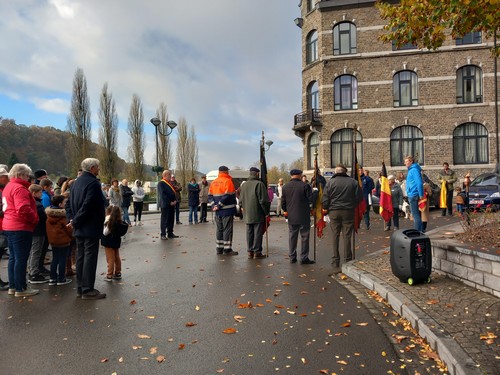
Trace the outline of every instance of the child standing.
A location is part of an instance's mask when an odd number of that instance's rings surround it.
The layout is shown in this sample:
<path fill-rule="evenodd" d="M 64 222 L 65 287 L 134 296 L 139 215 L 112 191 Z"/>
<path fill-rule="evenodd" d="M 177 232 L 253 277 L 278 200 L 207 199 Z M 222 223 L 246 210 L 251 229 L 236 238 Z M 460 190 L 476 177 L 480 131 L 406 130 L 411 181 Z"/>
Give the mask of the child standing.
<path fill-rule="evenodd" d="M 459 216 L 462 218 L 464 217 L 464 212 L 466 201 L 466 194 L 458 185 L 455 189 L 456 193 L 455 201 L 456 205 L 456 208 Z"/>
<path fill-rule="evenodd" d="M 41 260 L 44 244 L 46 240 L 46 221 L 47 217 L 42 202 L 42 198 L 43 188 L 39 185 L 33 184 L 29 186 L 29 190 L 35 199 L 39 220 L 34 230 L 33 235 L 31 249 L 28 262 L 29 268 L 29 275 L 28 282 L 31 284 L 39 284 L 46 283 L 48 280 L 40 273 L 40 264 L 44 264 L 44 259 Z"/>
<path fill-rule="evenodd" d="M 50 270 L 50 275 L 49 286 L 57 285 L 59 286 L 69 284 L 72 280 L 66 278 L 66 264 L 70 249 L 72 238 L 72 230 L 68 225 L 66 217 L 66 211 L 64 207 L 65 199 L 66 199 L 64 195 L 58 195 L 51 198 L 51 205 L 45 209 L 47 216 L 46 230 L 49 244 L 52 246 L 52 260 Z"/>
<path fill-rule="evenodd" d="M 128 224 L 123 221 L 120 207 L 112 205 L 108 207 L 104 225 L 103 236 L 101 240 L 101 243 L 105 248 L 106 257 L 108 266 L 107 271 L 106 281 L 119 280 L 121 279 L 121 260 L 119 251 L 121 244 L 121 237 L 127 233 L 128 228 Z"/>

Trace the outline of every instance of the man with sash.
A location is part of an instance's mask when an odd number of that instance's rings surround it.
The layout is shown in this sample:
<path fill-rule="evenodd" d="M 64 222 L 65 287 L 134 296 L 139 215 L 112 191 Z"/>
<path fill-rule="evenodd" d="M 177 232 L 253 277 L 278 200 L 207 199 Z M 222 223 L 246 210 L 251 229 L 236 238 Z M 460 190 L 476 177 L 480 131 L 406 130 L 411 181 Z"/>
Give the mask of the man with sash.
<path fill-rule="evenodd" d="M 173 233 L 175 214 L 175 207 L 177 202 L 175 189 L 171 182 L 171 170 L 164 170 L 162 174 L 162 180 L 158 184 L 159 206 L 161 210 L 161 214 L 160 229 L 161 239 L 164 240 L 180 237 Z"/>

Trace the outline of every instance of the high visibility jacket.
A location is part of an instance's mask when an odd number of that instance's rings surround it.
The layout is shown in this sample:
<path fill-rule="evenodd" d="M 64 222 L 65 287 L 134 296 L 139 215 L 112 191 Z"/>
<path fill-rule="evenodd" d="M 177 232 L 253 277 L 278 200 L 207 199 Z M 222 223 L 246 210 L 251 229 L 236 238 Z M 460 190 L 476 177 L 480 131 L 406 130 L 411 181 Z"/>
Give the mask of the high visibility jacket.
<path fill-rule="evenodd" d="M 213 203 L 213 209 L 217 216 L 230 216 L 236 214 L 236 193 L 232 178 L 228 173 L 223 172 L 219 172 L 218 177 L 210 184 L 209 191 L 209 201 Z"/>

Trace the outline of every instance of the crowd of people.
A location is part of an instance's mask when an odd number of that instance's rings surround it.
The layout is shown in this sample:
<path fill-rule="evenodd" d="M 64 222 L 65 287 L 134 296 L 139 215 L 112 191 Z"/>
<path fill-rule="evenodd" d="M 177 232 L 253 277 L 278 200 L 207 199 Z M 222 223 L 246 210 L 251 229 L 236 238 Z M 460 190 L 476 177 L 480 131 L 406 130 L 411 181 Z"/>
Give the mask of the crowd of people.
<path fill-rule="evenodd" d="M 0 194 L 3 204 L 0 210 L 0 258 L 9 247 L 8 282 L 0 279 L 0 288 L 15 296 L 21 297 L 34 295 L 40 292 L 27 284 L 65 285 L 71 282 L 68 276 L 76 275 L 78 297 L 84 299 L 101 299 L 107 296 L 95 288 L 96 271 L 99 246 L 105 247 L 107 264 L 106 281 L 121 280 L 120 243 L 130 226 L 141 226 L 145 193 L 141 180 L 135 180 L 132 189 L 128 185 L 128 179 L 113 179 L 110 185 L 99 182 L 99 159 L 90 158 L 83 160 L 76 179 L 61 176 L 54 185 L 43 168 L 34 172 L 25 164 L 15 164 L 9 171 L 6 165 L 0 165 Z M 323 193 L 321 200 L 322 215 L 328 216 L 333 237 L 333 261 L 334 273 L 340 272 L 341 263 L 352 260 L 351 238 L 355 229 L 355 211 L 362 203 L 365 228 L 370 230 L 370 209 L 373 195 L 380 196 L 382 175 L 375 184 L 367 169 L 359 168 L 360 182 L 347 175 L 347 168 L 339 163 L 332 178 L 328 182 L 317 172 L 310 184 L 301 170 L 292 169 L 289 182 L 279 179 L 276 191 L 278 217 L 285 216 L 288 227 L 289 259 L 291 263 L 312 264 L 316 262 L 309 257 L 310 227 L 320 186 Z M 199 183 L 193 177 L 187 185 L 189 214 L 189 225 L 207 222 L 207 210 L 210 203 L 216 228 L 216 254 L 231 256 L 239 253 L 233 249 L 233 222 L 239 206 L 246 229 L 247 254 L 249 259 L 267 258 L 263 251 L 263 237 L 269 225 L 270 206 L 274 193 L 260 180 L 260 170 L 255 167 L 250 168 L 248 180 L 236 190 L 227 166 L 220 166 L 217 178 L 210 185 L 204 175 Z M 426 232 L 429 214 L 429 197 L 433 192 L 418 163 L 409 155 L 404 161 L 407 171 L 406 179 L 403 172 L 387 177 L 392 203 L 392 215 L 385 223 L 384 230 L 399 229 L 400 216 L 413 218 L 415 230 Z M 173 226 L 181 224 L 179 216 L 182 187 L 170 170 L 164 170 L 157 187 L 161 240 L 177 238 Z M 452 214 L 452 202 L 457 174 L 450 169 L 448 163 L 444 163 L 439 179 L 446 192 L 442 215 Z M 456 193 L 457 212 L 462 212 L 465 202 L 463 191 L 458 187 Z M 51 269 L 46 269 L 44 264 L 49 245 L 52 251 Z M 342 255 L 338 245 L 342 234 L 344 247 Z M 133 205 L 133 223 L 128 213 Z M 300 234 L 300 252 L 296 251 Z"/>

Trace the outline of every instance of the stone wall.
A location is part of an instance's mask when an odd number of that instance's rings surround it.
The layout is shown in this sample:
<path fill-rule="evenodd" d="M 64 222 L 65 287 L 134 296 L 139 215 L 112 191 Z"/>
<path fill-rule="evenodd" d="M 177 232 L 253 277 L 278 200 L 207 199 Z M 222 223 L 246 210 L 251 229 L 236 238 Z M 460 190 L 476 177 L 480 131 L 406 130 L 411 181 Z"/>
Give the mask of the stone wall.
<path fill-rule="evenodd" d="M 500 256 L 462 248 L 452 245 L 440 240 L 433 240 L 432 243 L 432 265 L 434 271 L 448 276 L 461 281 L 470 286 L 494 295 L 500 298 Z"/>

